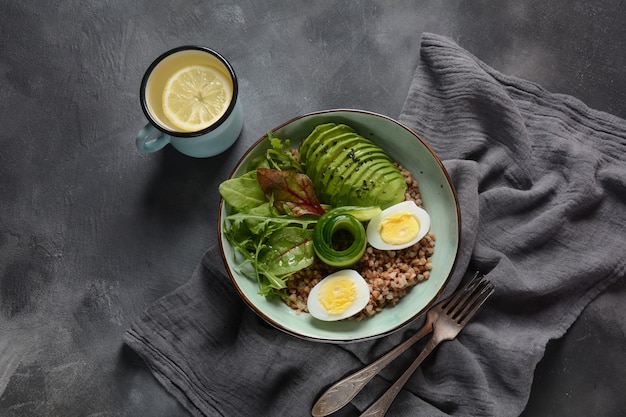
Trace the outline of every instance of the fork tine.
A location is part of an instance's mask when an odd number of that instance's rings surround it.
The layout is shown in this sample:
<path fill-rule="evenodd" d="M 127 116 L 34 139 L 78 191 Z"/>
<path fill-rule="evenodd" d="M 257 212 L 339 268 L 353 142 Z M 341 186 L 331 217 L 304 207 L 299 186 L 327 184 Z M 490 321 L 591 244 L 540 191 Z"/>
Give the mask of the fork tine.
<path fill-rule="evenodd" d="M 475 294 L 470 303 L 468 303 L 459 315 L 460 321 L 456 321 L 463 327 L 473 316 L 476 312 L 482 305 L 495 291 L 495 287 L 489 281 L 485 281 L 485 284 L 479 292 Z"/>
<path fill-rule="evenodd" d="M 478 291 L 480 291 L 480 287 L 482 283 L 482 280 L 474 285 L 464 293 L 462 298 L 454 305 L 449 307 L 445 313 L 451 317 L 456 317 L 461 309 L 465 307 L 470 302 L 470 297 Z"/>
<path fill-rule="evenodd" d="M 455 319 L 459 316 L 463 314 L 463 311 L 467 311 L 469 306 L 474 302 L 489 283 L 489 281 L 481 278 L 481 281 L 476 284 L 473 288 L 465 294 L 463 298 L 459 303 L 455 305 L 451 312 L 448 315 Z"/>
<path fill-rule="evenodd" d="M 445 309 L 452 308 L 460 303 L 462 299 L 466 297 L 468 293 L 472 291 L 475 286 L 479 283 L 483 276 L 476 272 L 472 278 L 465 286 L 458 290 L 452 295 L 443 301 L 442 308 Z"/>

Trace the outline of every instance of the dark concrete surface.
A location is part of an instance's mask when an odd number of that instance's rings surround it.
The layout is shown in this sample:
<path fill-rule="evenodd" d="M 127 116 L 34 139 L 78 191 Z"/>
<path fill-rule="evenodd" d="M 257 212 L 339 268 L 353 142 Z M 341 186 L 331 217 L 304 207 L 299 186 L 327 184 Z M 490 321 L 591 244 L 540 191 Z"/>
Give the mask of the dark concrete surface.
<path fill-rule="evenodd" d="M 121 344 L 121 335 L 135 317 L 151 303 L 188 280 L 206 248 L 216 243 L 217 187 L 247 147 L 270 128 L 300 113 L 330 108 L 353 107 L 398 117 L 416 64 L 421 32 L 445 34 L 501 72 L 533 80 L 550 91 L 573 95 L 592 107 L 626 118 L 626 4 L 622 1 L 338 1 L 334 2 L 254 1 L 12 1 L 0 0 L 0 147 L 0 416 L 184 416 L 185 412 L 160 386 L 136 356 Z M 213 47 L 227 57 L 238 72 L 246 122 L 240 140 L 227 154 L 203 161 L 182 156 L 169 147 L 157 154 L 141 155 L 135 150 L 134 135 L 145 123 L 137 95 L 142 72 L 156 56 L 169 48 L 190 43 Z M 623 416 L 626 409 L 626 280 L 622 280 L 590 305 L 564 338 L 551 342 L 540 365 L 524 417 L 553 416 Z M 590 244 L 601 244 L 600 236 L 590 236 Z"/>

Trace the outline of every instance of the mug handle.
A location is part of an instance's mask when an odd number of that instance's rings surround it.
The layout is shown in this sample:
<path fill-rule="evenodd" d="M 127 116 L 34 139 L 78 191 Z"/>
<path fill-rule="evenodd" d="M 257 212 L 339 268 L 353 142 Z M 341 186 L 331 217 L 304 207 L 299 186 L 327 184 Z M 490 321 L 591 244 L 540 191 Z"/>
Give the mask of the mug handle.
<path fill-rule="evenodd" d="M 139 151 L 143 153 L 152 153 L 160 150 L 170 142 L 170 137 L 157 129 L 151 124 L 146 124 L 138 133 L 136 137 L 136 146 Z"/>

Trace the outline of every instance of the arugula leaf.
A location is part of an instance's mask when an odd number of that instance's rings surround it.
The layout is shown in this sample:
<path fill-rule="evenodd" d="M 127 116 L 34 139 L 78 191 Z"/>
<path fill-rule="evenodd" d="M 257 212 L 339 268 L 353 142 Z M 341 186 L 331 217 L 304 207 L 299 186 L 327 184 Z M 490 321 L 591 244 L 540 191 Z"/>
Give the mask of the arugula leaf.
<path fill-rule="evenodd" d="M 269 217 L 263 214 L 241 213 L 236 213 L 226 217 L 224 231 L 226 237 L 236 251 L 243 257 L 243 261 L 238 266 L 239 270 L 246 275 L 245 268 L 247 264 L 251 265 L 261 294 L 269 296 L 286 287 L 286 281 L 289 275 L 298 270 L 309 266 L 314 260 L 314 250 L 312 244 L 312 227 L 318 221 L 311 219 L 298 219 L 283 215 L 274 217 Z M 267 205 L 254 210 L 259 212 L 268 211 Z"/>
<path fill-rule="evenodd" d="M 254 158 L 247 167 L 248 171 L 242 176 L 224 181 L 219 187 L 219 191 L 226 203 L 232 207 L 234 213 L 225 217 L 223 231 L 235 251 L 235 261 L 240 272 L 256 280 L 259 287 L 259 293 L 268 297 L 278 296 L 285 297 L 286 282 L 291 274 L 312 264 L 315 258 L 312 237 L 317 218 L 325 212 L 314 192 L 311 180 L 304 173 L 303 167 L 290 151 L 290 140 L 281 141 L 268 131 L 270 147 L 264 154 Z"/>
<path fill-rule="evenodd" d="M 296 217 L 308 214 L 317 216 L 321 216 L 325 211 L 322 207 L 315 193 L 311 179 L 306 174 L 288 171 L 283 171 L 264 168 L 257 168 L 257 175 L 258 183 L 268 199 L 273 199 L 273 205 L 281 214 L 290 214 Z"/>
<path fill-rule="evenodd" d="M 284 143 L 280 139 L 275 137 L 271 131 L 268 131 L 267 135 L 270 142 L 271 148 L 267 150 L 266 157 L 270 168 L 287 171 L 292 171 L 304 173 L 304 169 L 301 163 L 297 161 L 290 151 L 290 140 L 285 138 Z"/>

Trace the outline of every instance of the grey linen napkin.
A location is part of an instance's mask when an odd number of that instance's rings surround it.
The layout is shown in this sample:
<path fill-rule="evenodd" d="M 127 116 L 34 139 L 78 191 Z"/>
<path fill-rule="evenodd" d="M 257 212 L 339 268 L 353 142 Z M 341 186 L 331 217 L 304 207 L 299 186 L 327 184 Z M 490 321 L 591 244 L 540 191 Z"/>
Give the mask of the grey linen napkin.
<path fill-rule="evenodd" d="M 391 408 L 389 416 L 517 416 L 523 411 L 529 395 L 534 370 L 549 340 L 561 337 L 593 298 L 626 274 L 626 121 L 591 109 L 570 96 L 553 94 L 532 83 L 498 73 L 448 39 L 430 34 L 422 35 L 420 59 L 400 120 L 422 135 L 441 157 L 452 177 L 460 199 L 463 222 L 462 256 L 446 296 L 458 285 L 466 271 L 482 270 L 495 285 L 497 290 L 457 339 L 442 344 L 414 375 Z M 307 416 L 319 393 L 342 376 L 376 359 L 421 325 L 420 321 L 384 339 L 344 345 L 320 344 L 297 339 L 268 326 L 240 301 L 224 270 L 217 248 L 209 249 L 189 283 L 149 307 L 125 334 L 124 341 L 143 357 L 155 376 L 194 416 Z M 358 415 L 403 371 L 422 344 L 390 366 L 347 407 L 335 415 Z"/>

